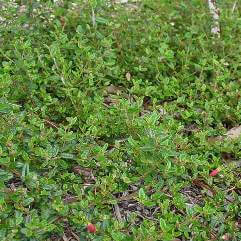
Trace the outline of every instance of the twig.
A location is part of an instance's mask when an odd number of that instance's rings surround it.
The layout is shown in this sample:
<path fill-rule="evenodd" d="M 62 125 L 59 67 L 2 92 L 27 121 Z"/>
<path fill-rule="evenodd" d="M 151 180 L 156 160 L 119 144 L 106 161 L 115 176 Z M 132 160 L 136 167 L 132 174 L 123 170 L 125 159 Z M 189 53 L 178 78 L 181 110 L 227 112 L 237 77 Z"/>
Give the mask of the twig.
<path fill-rule="evenodd" d="M 80 239 L 72 230 L 71 233 L 75 238 L 77 241 L 80 241 Z"/>
<path fill-rule="evenodd" d="M 66 84 L 65 81 L 65 80 L 60 70 L 60 68 L 57 62 L 55 57 L 53 55 L 49 46 L 47 45 L 45 45 L 48 49 L 51 57 L 53 58 L 55 69 L 56 67 L 57 73 L 55 74 L 59 74 L 59 76 L 64 85 Z"/>
<path fill-rule="evenodd" d="M 96 27 L 96 18 L 93 6 L 92 9 L 92 21 L 93 27 Z"/>
<path fill-rule="evenodd" d="M 44 120 L 46 124 L 50 125 L 50 126 L 55 128 L 58 129 L 57 125 L 50 121 L 45 119 L 46 120 Z"/>
<path fill-rule="evenodd" d="M 62 239 L 64 240 L 62 241 L 69 241 L 70 239 L 71 238 L 67 238 L 64 232 Z"/>
<path fill-rule="evenodd" d="M 209 9 L 212 16 L 214 22 L 213 25 L 211 29 L 211 33 L 215 34 L 219 39 L 220 36 L 220 28 L 219 19 L 220 11 L 218 7 L 217 6 L 216 0 L 208 0 Z"/>
<path fill-rule="evenodd" d="M 149 217 L 145 215 L 145 216 L 139 213 L 135 212 L 135 214 L 144 220 L 145 219 L 151 220 L 154 221 L 159 221 L 159 220 L 153 217 Z"/>
<path fill-rule="evenodd" d="M 237 0 L 236 0 L 233 5 L 232 9 L 231 13 L 232 11 L 232 15 L 234 12 L 237 4 Z"/>
<path fill-rule="evenodd" d="M 119 222 L 123 221 L 122 218 L 118 204 L 115 204 L 114 207 L 116 217 Z"/>
<path fill-rule="evenodd" d="M 160 207 L 156 207 L 153 213 L 152 212 L 153 217 L 155 213 L 160 210 Z"/>

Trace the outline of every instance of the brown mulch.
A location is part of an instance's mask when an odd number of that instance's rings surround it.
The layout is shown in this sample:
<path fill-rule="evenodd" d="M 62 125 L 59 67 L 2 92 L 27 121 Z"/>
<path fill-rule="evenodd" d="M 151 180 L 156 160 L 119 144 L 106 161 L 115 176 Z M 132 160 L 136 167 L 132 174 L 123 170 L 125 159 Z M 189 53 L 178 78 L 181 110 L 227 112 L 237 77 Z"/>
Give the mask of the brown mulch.
<path fill-rule="evenodd" d="M 66 221 L 64 225 L 65 226 L 64 228 L 64 232 L 61 238 L 60 236 L 54 234 L 53 236 L 52 234 L 49 240 L 50 241 L 79 241 L 83 240 L 83 238 L 81 239 L 80 235 L 76 234 L 72 229 Z"/>
<path fill-rule="evenodd" d="M 155 216 L 159 212 L 160 208 L 159 206 L 155 206 L 149 207 L 145 206 L 137 200 L 139 190 L 143 184 L 142 180 L 141 182 L 135 184 L 129 185 L 129 187 L 127 191 L 120 193 L 116 193 L 115 196 L 117 200 L 117 204 L 113 205 L 113 213 L 115 217 L 116 217 L 118 221 L 130 221 L 134 222 L 135 225 L 140 225 L 143 220 L 146 219 L 155 221 L 159 222 L 158 221 Z M 150 189 L 146 195 L 151 195 L 155 192 L 154 191 Z"/>
<path fill-rule="evenodd" d="M 181 192 L 186 199 L 186 202 L 189 207 L 191 207 L 195 205 L 199 205 L 202 206 L 204 205 L 203 196 L 202 191 L 201 193 L 201 188 L 196 186 L 197 185 L 192 184 L 182 189 Z"/>

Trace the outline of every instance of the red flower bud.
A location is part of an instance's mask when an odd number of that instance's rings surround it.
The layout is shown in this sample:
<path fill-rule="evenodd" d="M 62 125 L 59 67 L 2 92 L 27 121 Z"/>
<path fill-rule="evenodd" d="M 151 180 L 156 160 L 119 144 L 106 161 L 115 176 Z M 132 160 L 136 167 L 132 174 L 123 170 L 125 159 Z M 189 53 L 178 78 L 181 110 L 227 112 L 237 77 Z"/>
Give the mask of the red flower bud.
<path fill-rule="evenodd" d="M 214 177 L 215 176 L 220 172 L 220 169 L 218 168 L 214 170 L 210 173 L 210 176 Z"/>
<path fill-rule="evenodd" d="M 96 231 L 96 229 L 95 225 L 94 225 L 90 223 L 90 224 L 87 225 L 87 231 L 91 233 L 95 233 Z"/>

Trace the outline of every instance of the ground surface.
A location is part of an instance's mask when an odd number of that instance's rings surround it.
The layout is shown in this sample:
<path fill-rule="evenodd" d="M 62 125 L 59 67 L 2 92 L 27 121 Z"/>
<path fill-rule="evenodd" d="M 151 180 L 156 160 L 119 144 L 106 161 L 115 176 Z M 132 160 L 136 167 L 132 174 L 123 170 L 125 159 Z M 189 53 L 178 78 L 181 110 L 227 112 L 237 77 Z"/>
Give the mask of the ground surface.
<path fill-rule="evenodd" d="M 176 240 L 241 240 L 241 194 L 240 167 L 241 151 L 240 147 L 241 119 L 241 47 L 240 43 L 241 29 L 241 4 L 237 1 L 227 1 L 219 5 L 221 12 L 220 20 L 221 38 L 213 37 L 210 32 L 212 21 L 205 1 L 198 0 L 186 1 L 151 0 L 135 1 L 72 1 L 0 1 L 1 14 L 0 81 L 0 235 L 1 241 L 82 240 Z"/>

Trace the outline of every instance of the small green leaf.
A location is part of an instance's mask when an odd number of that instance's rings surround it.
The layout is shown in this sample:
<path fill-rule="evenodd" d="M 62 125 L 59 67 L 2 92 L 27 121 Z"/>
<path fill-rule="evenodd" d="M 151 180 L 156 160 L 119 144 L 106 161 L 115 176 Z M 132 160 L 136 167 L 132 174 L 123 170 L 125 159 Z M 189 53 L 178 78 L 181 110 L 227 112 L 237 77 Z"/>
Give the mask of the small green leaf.
<path fill-rule="evenodd" d="M 23 219 L 23 214 L 21 212 L 17 211 L 16 211 L 15 215 L 16 221 L 15 220 L 16 224 L 17 225 L 18 225 L 22 223 L 24 218 Z"/>
<path fill-rule="evenodd" d="M 8 103 L 2 103 L 4 102 L 1 103 L 0 101 L 0 113 L 8 113 L 12 110 L 12 106 Z"/>
<path fill-rule="evenodd" d="M 161 231 L 166 231 L 167 227 L 166 221 L 162 218 L 160 218 L 159 222 L 160 228 L 163 230 Z"/>
<path fill-rule="evenodd" d="M 11 179 L 12 177 L 13 179 L 13 174 L 7 171 L 1 170 L 0 168 L 0 181 L 7 181 Z"/>
<path fill-rule="evenodd" d="M 10 162 L 10 158 L 6 157 L 2 158 L 0 158 L 0 165 L 5 165 L 9 163 Z"/>
<path fill-rule="evenodd" d="M 25 198 L 23 202 L 23 205 L 26 206 L 27 206 L 34 201 L 34 198 L 30 197 L 29 198 Z"/>
<path fill-rule="evenodd" d="M 68 153 L 62 153 L 61 156 L 63 159 L 75 159 L 75 155 Z"/>
<path fill-rule="evenodd" d="M 83 33 L 84 31 L 83 32 L 83 27 L 80 25 L 78 25 L 76 29 L 76 32 L 79 33 Z"/>
<path fill-rule="evenodd" d="M 146 195 L 144 189 L 142 188 L 140 188 L 139 193 L 139 199 L 141 200 L 145 200 L 146 199 Z"/>
<path fill-rule="evenodd" d="M 102 24 L 107 24 L 108 22 L 108 20 L 104 18 L 100 17 L 96 17 L 96 22 Z"/>

